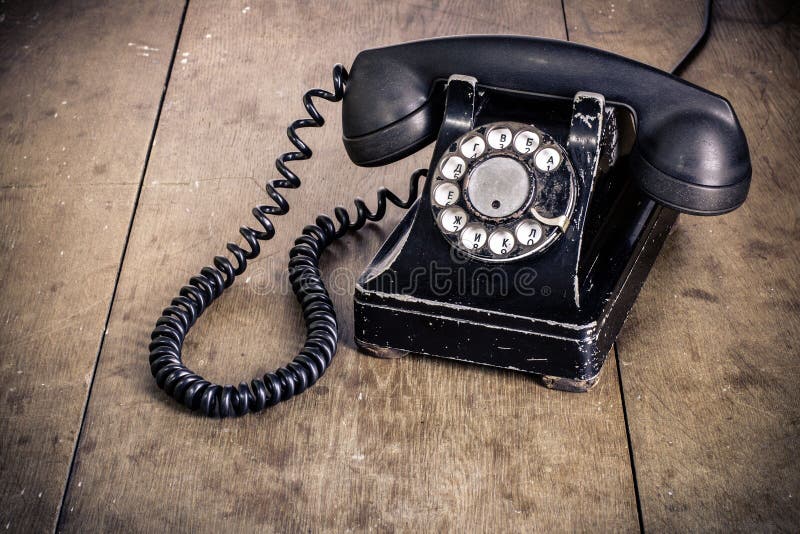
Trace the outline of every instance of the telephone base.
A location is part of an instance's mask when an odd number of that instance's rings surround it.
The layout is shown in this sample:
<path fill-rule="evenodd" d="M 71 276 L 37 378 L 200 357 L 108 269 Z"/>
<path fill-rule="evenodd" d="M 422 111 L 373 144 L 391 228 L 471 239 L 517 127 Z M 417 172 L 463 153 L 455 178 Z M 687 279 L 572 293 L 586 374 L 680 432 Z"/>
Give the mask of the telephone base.
<path fill-rule="evenodd" d="M 554 389 L 586 392 L 596 381 L 618 327 L 616 317 L 610 324 L 598 326 L 594 321 L 581 325 L 564 324 L 551 321 L 540 321 L 477 309 L 453 309 L 442 303 L 410 298 L 406 295 L 394 295 L 357 288 L 355 296 L 355 341 L 362 352 L 385 359 L 411 353 L 491 366 L 540 376 L 543 384 Z"/>
<path fill-rule="evenodd" d="M 603 257 L 615 258 L 615 262 L 603 261 L 615 269 L 594 281 L 597 286 L 603 278 L 607 288 L 591 294 L 583 311 L 569 319 L 561 315 L 536 313 L 547 300 L 531 297 L 526 303 L 530 314 L 522 315 L 502 309 L 454 304 L 446 297 L 438 300 L 402 291 L 375 287 L 375 272 L 393 272 L 390 259 L 406 241 L 407 225 L 402 224 L 390 238 L 357 283 L 354 297 L 355 341 L 362 350 L 380 357 L 389 357 L 398 353 L 413 353 L 508 369 L 537 375 L 545 386 L 553 389 L 581 392 L 588 391 L 597 381 L 608 354 L 677 216 L 677 212 L 650 202 L 639 202 L 639 233 L 624 240 L 630 248 L 609 250 Z M 412 208 L 406 223 L 415 218 Z"/>
<path fill-rule="evenodd" d="M 458 78 L 448 83 L 445 113 L 423 193 L 395 229 L 357 281 L 354 295 L 355 341 L 370 352 L 384 357 L 396 350 L 525 372 L 538 376 L 545 386 L 568 391 L 588 391 L 597 381 L 605 360 L 678 213 L 649 199 L 637 187 L 627 159 L 634 135 L 632 118 L 596 93 L 578 92 L 573 100 L 549 107 L 553 116 L 519 117 L 520 123 L 505 122 L 492 115 L 490 98 L 485 106 L 477 105 L 474 81 Z M 559 230 L 550 231 L 546 249 L 532 250 L 512 259 L 501 257 L 515 247 L 511 226 L 486 229 L 486 217 L 502 220 L 506 216 L 490 211 L 509 204 L 503 188 L 516 189 L 517 167 L 512 165 L 492 178 L 505 185 L 495 187 L 487 199 L 469 190 L 479 168 L 494 157 L 518 161 L 518 146 L 486 156 L 492 131 L 508 131 L 508 139 L 530 134 L 567 162 L 536 176 L 540 187 L 550 195 L 539 205 L 550 206 L 553 215 L 541 222 Z M 542 108 L 518 95 L 495 95 L 495 101 L 512 103 L 517 115 Z M 512 242 L 512 249 L 492 248 L 492 236 L 500 236 L 508 234 L 500 243 Z M 462 143 L 478 139 L 471 147 L 484 155 L 470 156 Z M 523 216 L 514 228 L 520 244 L 519 228 L 531 222 Z M 465 239 L 482 253 L 463 252 Z M 565 226 L 553 222 L 559 212 L 570 221 Z M 449 195 L 436 201 L 436 191 L 449 189 Z M 470 203 L 486 200 L 482 211 Z M 514 199 L 532 193 L 523 192 L 511 195 Z M 453 187 L 463 177 L 466 185 Z M 450 225 L 442 227 L 445 215 Z"/>

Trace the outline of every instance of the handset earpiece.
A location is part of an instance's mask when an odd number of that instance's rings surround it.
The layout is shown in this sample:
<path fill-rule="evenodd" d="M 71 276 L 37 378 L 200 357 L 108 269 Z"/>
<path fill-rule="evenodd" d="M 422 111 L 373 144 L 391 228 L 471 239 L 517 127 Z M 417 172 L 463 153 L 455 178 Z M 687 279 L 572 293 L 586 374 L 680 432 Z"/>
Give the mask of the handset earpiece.
<path fill-rule="evenodd" d="M 359 54 L 354 62 L 342 110 L 343 120 L 343 143 L 350 158 L 356 165 L 369 167 L 389 164 L 416 152 L 435 139 L 441 122 L 444 109 L 446 80 L 427 81 L 417 72 L 397 72 L 383 84 L 380 79 L 390 68 L 379 54 L 374 59 L 371 50 Z"/>
<path fill-rule="evenodd" d="M 630 160 L 632 174 L 640 189 L 656 201 L 681 212 L 699 215 L 716 215 L 732 211 L 743 203 L 749 190 L 751 171 L 750 159 L 746 141 L 733 110 L 725 99 L 715 97 L 720 100 L 719 109 L 722 113 L 712 116 L 704 112 L 694 113 L 683 108 L 674 111 L 664 110 L 658 115 L 659 122 L 640 129 Z"/>
<path fill-rule="evenodd" d="M 729 103 L 721 97 L 652 67 L 597 49 L 562 41 L 514 36 L 461 36 L 419 41 L 360 52 L 353 64 L 343 107 L 343 140 L 352 162 L 365 166 L 382 165 L 409 155 L 429 143 L 436 136 L 442 115 L 444 82 L 453 74 L 474 76 L 480 85 L 569 98 L 579 91 L 590 91 L 604 95 L 608 102 L 630 107 L 636 120 L 637 139 L 630 159 L 635 180 L 643 191 L 657 201 L 682 212 L 707 215 L 719 214 L 735 209 L 746 199 L 751 175 L 750 157 L 745 136 Z"/>

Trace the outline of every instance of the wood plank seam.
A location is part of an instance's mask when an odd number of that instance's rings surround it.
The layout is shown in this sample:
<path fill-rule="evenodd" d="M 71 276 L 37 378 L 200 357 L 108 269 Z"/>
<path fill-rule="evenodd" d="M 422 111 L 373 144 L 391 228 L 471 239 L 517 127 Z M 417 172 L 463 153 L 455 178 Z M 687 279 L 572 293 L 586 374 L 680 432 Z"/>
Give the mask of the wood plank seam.
<path fill-rule="evenodd" d="M 644 531 L 644 526 L 641 503 L 638 485 L 638 478 L 635 464 L 629 425 L 628 416 L 620 367 L 620 361 L 618 349 L 616 341 L 613 344 L 613 351 L 616 362 L 616 379 L 618 383 L 619 392 L 629 456 L 629 461 L 634 492 L 637 515 L 639 530 L 642 534 Z M 561 0 L 561 4 L 566 41 L 570 41 L 569 26 L 566 11 L 565 0 Z"/>
<path fill-rule="evenodd" d="M 623 415 L 631 469 L 633 481 L 633 485 L 638 519 L 640 532 L 644 534 L 644 525 L 638 479 L 631 437 L 627 408 L 620 367 L 621 363 L 619 355 L 619 351 L 616 340 L 613 345 L 613 350 L 616 361 L 616 372 L 619 385 L 620 398 Z"/>
<path fill-rule="evenodd" d="M 78 433 L 76 437 L 71 459 L 58 510 L 54 532 L 58 532 L 63 520 L 64 505 L 68 489 L 73 475 L 78 449 L 83 435 L 87 412 L 96 376 L 98 364 L 105 340 L 122 270 L 125 260 L 131 233 L 141 195 L 142 188 L 146 174 L 166 95 L 169 85 L 176 57 L 181 35 L 189 4 L 189 0 L 185 0 L 178 26 L 169 62 L 166 71 L 165 80 L 160 97 L 149 140 L 129 221 L 118 265 L 102 331 L 83 408 Z"/>
<path fill-rule="evenodd" d="M 568 24 L 567 17 L 566 13 L 565 0 L 561 0 L 561 4 L 562 12 L 564 27 L 565 35 L 565 39 L 566 41 L 570 41 L 569 27 Z"/>
<path fill-rule="evenodd" d="M 620 366 L 621 365 L 618 346 L 615 340 L 613 346 L 613 350 L 617 365 L 616 374 L 616 378 L 619 384 L 619 391 L 624 421 L 625 431 L 629 454 L 629 460 L 633 482 L 638 522 L 640 532 L 644 532 L 644 524 L 638 480 L 638 476 L 636 468 L 627 407 Z M 566 39 L 570 41 L 569 32 L 569 25 L 567 19 L 566 9 L 564 0 L 561 0 L 561 4 L 564 18 L 564 23 Z M 685 55 L 680 59 L 676 68 L 686 59 Z M 690 52 L 694 48 L 696 43 L 689 44 Z M 708 35 L 700 39 L 707 39 Z M 710 10 L 710 6 L 706 8 Z"/>

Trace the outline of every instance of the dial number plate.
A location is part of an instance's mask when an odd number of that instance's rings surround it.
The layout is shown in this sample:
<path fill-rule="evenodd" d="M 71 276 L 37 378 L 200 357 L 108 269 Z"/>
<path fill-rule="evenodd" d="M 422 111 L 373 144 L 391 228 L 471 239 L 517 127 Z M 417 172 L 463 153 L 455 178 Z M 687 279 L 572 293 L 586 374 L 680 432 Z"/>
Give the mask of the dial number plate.
<path fill-rule="evenodd" d="M 568 224 L 546 224 L 545 221 L 569 221 L 574 210 L 577 184 L 574 171 L 565 150 L 549 135 L 532 125 L 512 122 L 486 124 L 461 136 L 437 162 L 431 186 L 431 203 L 435 219 L 443 236 L 452 246 L 477 259 L 490 262 L 506 262 L 541 253 L 563 234 Z"/>

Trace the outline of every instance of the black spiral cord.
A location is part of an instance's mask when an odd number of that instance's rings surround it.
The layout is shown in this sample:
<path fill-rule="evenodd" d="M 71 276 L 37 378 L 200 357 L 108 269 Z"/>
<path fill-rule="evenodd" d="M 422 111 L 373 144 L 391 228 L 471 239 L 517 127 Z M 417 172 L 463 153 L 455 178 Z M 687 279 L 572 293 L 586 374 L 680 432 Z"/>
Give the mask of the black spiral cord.
<path fill-rule="evenodd" d="M 319 215 L 313 225 L 306 226 L 290 251 L 289 274 L 292 289 L 302 309 L 307 329 L 305 345 L 290 363 L 238 387 L 212 383 L 192 371 L 182 363 L 181 353 L 185 337 L 200 315 L 246 270 L 248 261 L 257 257 L 261 250 L 259 242 L 272 239 L 276 233 L 270 217 L 284 215 L 290 210 L 287 200 L 278 192 L 278 188 L 295 189 L 301 186 L 300 178 L 286 166 L 287 162 L 311 159 L 312 151 L 297 134 L 298 129 L 323 126 L 325 121 L 314 105 L 313 97 L 337 103 L 343 98 L 348 76 L 345 68 L 337 63 L 333 70 L 333 93 L 320 89 L 309 90 L 303 97 L 303 104 L 310 118 L 295 120 L 287 129 L 287 136 L 298 151 L 284 153 L 276 161 L 276 168 L 282 177 L 269 181 L 265 187 L 267 194 L 276 204 L 253 207 L 252 213 L 262 229 L 245 226 L 239 228 L 249 250 L 230 242 L 225 246 L 235 260 L 236 265 L 224 255 L 213 258 L 214 267 L 206 266 L 183 287 L 158 319 L 151 335 L 149 363 L 158 386 L 177 401 L 210 417 L 232 417 L 260 411 L 303 392 L 317 381 L 328 367 L 336 351 L 338 339 L 336 314 L 319 269 L 319 260 L 326 247 L 349 232 L 359 230 L 369 221 L 379 221 L 385 216 L 387 201 L 405 210 L 417 199 L 419 178 L 426 175 L 424 168 L 413 172 L 409 183 L 407 200 L 403 200 L 388 189 L 382 187 L 377 194 L 377 207 L 372 213 L 362 199 L 355 199 L 356 219 L 352 222 L 347 210 L 340 206 L 333 210 L 340 228 L 327 215 Z"/>

